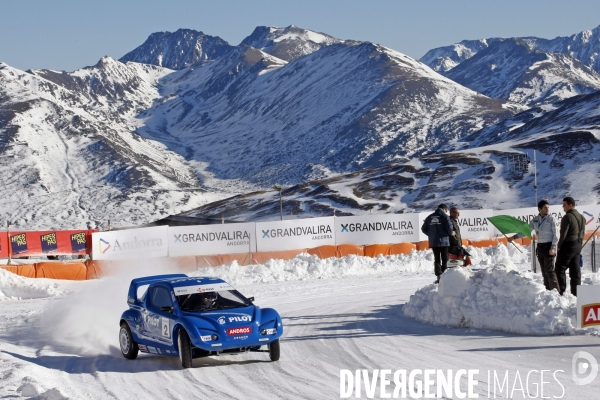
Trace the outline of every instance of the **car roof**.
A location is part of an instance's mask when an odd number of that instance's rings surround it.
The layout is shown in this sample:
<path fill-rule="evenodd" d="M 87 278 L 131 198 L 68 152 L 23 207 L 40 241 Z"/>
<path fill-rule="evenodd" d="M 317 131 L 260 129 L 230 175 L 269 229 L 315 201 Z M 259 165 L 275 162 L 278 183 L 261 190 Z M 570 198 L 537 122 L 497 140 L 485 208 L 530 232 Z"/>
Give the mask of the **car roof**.
<path fill-rule="evenodd" d="M 225 281 L 219 278 L 215 277 L 183 277 L 181 278 L 172 278 L 163 280 L 162 282 L 169 283 L 173 287 L 181 287 L 202 285 L 211 284 L 226 283 Z"/>

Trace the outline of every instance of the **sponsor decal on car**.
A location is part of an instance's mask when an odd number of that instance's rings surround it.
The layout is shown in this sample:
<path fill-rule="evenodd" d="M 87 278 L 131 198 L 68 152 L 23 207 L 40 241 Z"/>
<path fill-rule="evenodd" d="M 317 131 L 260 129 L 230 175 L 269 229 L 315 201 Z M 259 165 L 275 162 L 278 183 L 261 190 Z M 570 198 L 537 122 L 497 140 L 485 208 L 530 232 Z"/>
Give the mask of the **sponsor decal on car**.
<path fill-rule="evenodd" d="M 243 340 L 248 339 L 248 336 L 236 336 L 235 335 L 234 340 Z"/>
<path fill-rule="evenodd" d="M 226 283 L 214 283 L 216 284 L 197 285 L 191 286 L 175 287 L 174 292 L 176 296 L 198 293 L 223 291 L 234 290 L 233 287 Z"/>
<path fill-rule="evenodd" d="M 251 322 L 252 320 L 251 316 L 247 315 L 239 315 L 241 316 L 236 316 L 228 317 L 229 322 Z"/>
<path fill-rule="evenodd" d="M 212 337 L 211 335 L 207 335 L 205 336 L 200 336 L 201 340 L 204 342 L 211 341 Z"/>
<path fill-rule="evenodd" d="M 259 341 L 267 341 L 270 339 L 268 338 L 260 338 Z"/>
<path fill-rule="evenodd" d="M 226 320 L 224 316 L 220 316 L 222 317 L 219 317 L 217 321 L 221 324 L 222 324 L 222 325 L 226 323 Z"/>
<path fill-rule="evenodd" d="M 252 333 L 252 327 L 248 326 L 243 327 L 229 328 L 227 331 L 228 336 L 232 336 L 239 335 L 248 334 Z"/>
<path fill-rule="evenodd" d="M 223 345 L 220 343 L 216 344 L 213 344 L 210 346 L 215 347 L 219 347 Z"/>
<path fill-rule="evenodd" d="M 268 328 L 270 329 L 265 329 L 267 335 L 271 335 L 276 333 L 276 329 L 274 328 Z"/>
<path fill-rule="evenodd" d="M 144 352 L 148 352 L 148 351 L 145 345 L 139 344 L 138 346 L 140 351 Z"/>
<path fill-rule="evenodd" d="M 157 349 L 155 347 L 149 346 L 147 348 L 150 353 L 157 354 Z"/>

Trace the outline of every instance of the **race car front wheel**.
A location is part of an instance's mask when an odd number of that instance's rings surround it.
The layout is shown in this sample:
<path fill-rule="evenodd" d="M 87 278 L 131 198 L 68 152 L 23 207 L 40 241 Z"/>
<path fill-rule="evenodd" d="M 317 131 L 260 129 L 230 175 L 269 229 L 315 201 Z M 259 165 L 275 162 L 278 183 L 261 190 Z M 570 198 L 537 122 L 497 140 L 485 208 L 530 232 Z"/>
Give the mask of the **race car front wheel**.
<path fill-rule="evenodd" d="M 269 356 L 271 361 L 278 361 L 280 357 L 280 343 L 279 339 L 277 339 L 269 344 Z"/>
<path fill-rule="evenodd" d="M 138 344 L 134 342 L 131 331 L 128 324 L 124 321 L 121 325 L 119 336 L 119 339 L 121 351 L 124 357 L 128 359 L 136 359 L 138 355 L 139 349 Z"/>
<path fill-rule="evenodd" d="M 183 328 L 179 330 L 178 341 L 179 354 L 183 369 L 192 367 L 192 349 L 191 342 L 188 335 L 186 331 Z"/>

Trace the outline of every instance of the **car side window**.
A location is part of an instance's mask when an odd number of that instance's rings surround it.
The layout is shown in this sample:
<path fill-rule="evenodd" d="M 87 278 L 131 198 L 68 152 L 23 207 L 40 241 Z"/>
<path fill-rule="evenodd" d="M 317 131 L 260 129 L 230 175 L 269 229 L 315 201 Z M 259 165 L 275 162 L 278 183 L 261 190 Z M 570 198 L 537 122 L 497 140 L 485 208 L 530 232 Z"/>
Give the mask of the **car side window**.
<path fill-rule="evenodd" d="M 171 298 L 169 292 L 166 288 L 158 286 L 160 287 L 154 287 L 152 291 L 151 301 L 152 305 L 158 308 L 163 307 L 172 307 L 172 303 Z"/>

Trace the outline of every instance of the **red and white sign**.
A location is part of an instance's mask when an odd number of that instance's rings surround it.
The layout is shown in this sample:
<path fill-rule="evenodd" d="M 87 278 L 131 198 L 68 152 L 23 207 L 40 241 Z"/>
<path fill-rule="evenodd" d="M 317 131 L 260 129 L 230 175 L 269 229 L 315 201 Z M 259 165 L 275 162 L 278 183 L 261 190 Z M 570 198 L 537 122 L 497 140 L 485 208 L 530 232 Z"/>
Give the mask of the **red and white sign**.
<path fill-rule="evenodd" d="M 231 336 L 248 334 L 252 333 L 252 327 L 248 326 L 244 327 L 230 328 L 227 331 L 228 336 Z"/>
<path fill-rule="evenodd" d="M 577 323 L 580 328 L 591 328 L 600 329 L 600 285 L 579 285 L 577 289 Z"/>
<path fill-rule="evenodd" d="M 581 311 L 583 320 L 582 323 L 582 328 L 594 325 L 600 325 L 600 303 L 595 303 L 597 304 L 583 305 Z"/>

